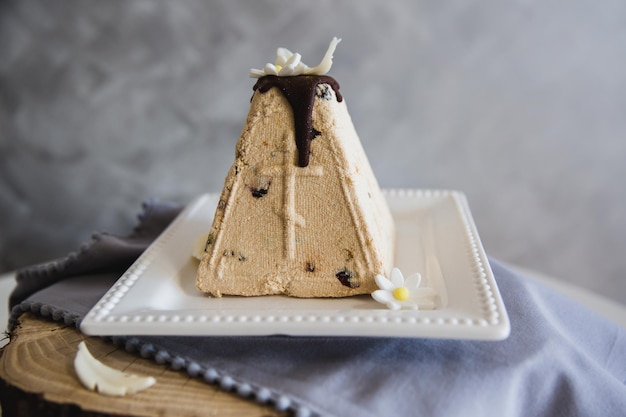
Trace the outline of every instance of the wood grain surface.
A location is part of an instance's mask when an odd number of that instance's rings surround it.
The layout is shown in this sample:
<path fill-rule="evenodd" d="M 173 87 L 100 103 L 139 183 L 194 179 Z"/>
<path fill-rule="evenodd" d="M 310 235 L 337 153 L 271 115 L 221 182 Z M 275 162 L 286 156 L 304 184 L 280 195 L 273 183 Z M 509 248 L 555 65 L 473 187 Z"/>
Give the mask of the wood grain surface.
<path fill-rule="evenodd" d="M 187 417 L 196 416 L 250 416 L 257 417 L 284 416 L 288 414 L 276 412 L 272 407 L 258 404 L 252 399 L 245 399 L 189 376 L 185 373 L 171 370 L 165 365 L 160 365 L 119 349 L 99 338 L 83 336 L 75 328 L 37 318 L 31 314 L 23 314 L 9 344 L 0 351 L 0 378 L 4 380 L 2 404 L 6 417 L 11 413 L 17 415 L 35 406 L 32 402 L 41 402 L 57 406 L 64 405 L 81 413 L 72 415 L 163 416 Z M 139 393 L 123 397 L 109 397 L 90 391 L 83 387 L 77 378 L 73 366 L 78 344 L 84 340 L 93 356 L 106 365 L 116 369 L 140 375 L 152 375 L 158 382 L 152 387 Z M 25 396 L 18 408 L 19 396 Z"/>

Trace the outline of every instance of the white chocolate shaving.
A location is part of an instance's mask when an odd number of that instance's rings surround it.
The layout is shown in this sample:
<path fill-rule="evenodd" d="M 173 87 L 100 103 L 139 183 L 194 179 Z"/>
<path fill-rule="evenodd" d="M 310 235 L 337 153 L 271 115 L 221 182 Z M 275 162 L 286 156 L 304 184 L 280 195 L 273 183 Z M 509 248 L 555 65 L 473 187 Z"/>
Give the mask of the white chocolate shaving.
<path fill-rule="evenodd" d="M 259 78 L 268 75 L 282 76 L 311 75 L 325 75 L 330 69 L 333 62 L 333 55 L 337 46 L 341 39 L 334 37 L 331 41 L 329 46 L 321 62 L 317 66 L 310 68 L 301 61 L 301 55 L 298 53 L 293 53 L 289 50 L 285 48 L 277 48 L 276 58 L 274 63 L 267 63 L 262 70 L 256 69 L 251 69 L 249 73 L 251 78 Z"/>
<path fill-rule="evenodd" d="M 332 65 L 333 61 L 333 55 L 335 51 L 337 45 L 341 40 L 341 39 L 334 37 L 331 42 L 327 51 L 321 62 L 316 66 L 312 68 L 305 70 L 305 74 L 323 75 L 327 73 L 330 69 Z"/>
<path fill-rule="evenodd" d="M 144 377 L 133 375 L 114 369 L 103 364 L 92 356 L 84 342 L 81 342 L 78 347 L 78 351 L 74 361 L 74 366 L 78 377 L 81 382 L 87 389 L 111 396 L 123 396 L 127 394 L 133 394 L 148 388 L 156 383 L 156 379 L 152 377 Z"/>

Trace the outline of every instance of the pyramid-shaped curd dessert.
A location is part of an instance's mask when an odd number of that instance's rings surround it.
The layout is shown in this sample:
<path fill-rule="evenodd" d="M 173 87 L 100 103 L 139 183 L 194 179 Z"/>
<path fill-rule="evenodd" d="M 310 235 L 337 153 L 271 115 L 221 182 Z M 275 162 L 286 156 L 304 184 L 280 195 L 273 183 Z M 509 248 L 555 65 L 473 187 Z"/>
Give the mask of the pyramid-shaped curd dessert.
<path fill-rule="evenodd" d="M 336 81 L 325 74 L 331 66 L 333 52 L 339 40 L 334 38 L 321 64 L 311 69 L 302 63 L 298 55 L 279 47 L 276 64 L 269 64 L 262 70 L 251 70 L 251 75 L 257 78 L 246 123 L 236 147 L 235 160 L 227 176 L 204 248 L 196 279 L 197 289 L 213 296 L 231 295 L 252 296 L 282 294 L 298 297 L 340 297 L 372 293 L 377 287 L 374 279 L 377 274 L 388 275 L 393 264 L 395 236 L 393 220 L 354 127 Z"/>

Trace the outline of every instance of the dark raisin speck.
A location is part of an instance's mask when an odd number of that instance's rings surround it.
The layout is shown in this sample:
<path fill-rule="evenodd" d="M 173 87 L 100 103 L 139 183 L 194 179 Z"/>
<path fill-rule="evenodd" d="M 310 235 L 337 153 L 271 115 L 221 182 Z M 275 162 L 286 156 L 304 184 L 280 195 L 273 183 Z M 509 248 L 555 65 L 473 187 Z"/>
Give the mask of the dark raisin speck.
<path fill-rule="evenodd" d="M 360 286 L 360 285 L 358 281 L 352 272 L 344 268 L 336 274 L 337 279 L 341 282 L 341 284 L 350 288 L 356 288 Z"/>
<path fill-rule="evenodd" d="M 317 84 L 315 94 L 317 98 L 325 100 L 330 100 L 333 98 L 332 91 L 331 93 L 332 89 L 329 84 L 322 83 L 324 84 Z"/>
<path fill-rule="evenodd" d="M 209 234 L 206 241 L 204 250 L 207 252 L 209 248 L 214 242 L 215 238 L 213 234 Z"/>
<path fill-rule="evenodd" d="M 268 189 L 262 189 L 264 188 L 256 189 L 252 188 L 251 191 L 253 197 L 258 199 L 264 196 L 268 193 Z"/>
<path fill-rule="evenodd" d="M 315 264 L 311 262 L 307 262 L 306 265 L 306 271 L 309 272 L 314 272 L 315 270 Z"/>

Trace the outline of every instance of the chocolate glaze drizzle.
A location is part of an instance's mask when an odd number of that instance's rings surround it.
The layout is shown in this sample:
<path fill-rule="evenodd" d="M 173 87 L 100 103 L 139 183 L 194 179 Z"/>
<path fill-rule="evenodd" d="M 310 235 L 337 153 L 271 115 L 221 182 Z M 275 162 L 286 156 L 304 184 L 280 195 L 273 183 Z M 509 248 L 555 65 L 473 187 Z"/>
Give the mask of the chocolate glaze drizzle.
<path fill-rule="evenodd" d="M 294 118 L 296 144 L 298 151 L 298 164 L 301 168 L 309 165 L 310 144 L 312 139 L 319 133 L 312 126 L 312 114 L 317 85 L 322 84 L 327 84 L 331 86 L 335 92 L 338 102 L 341 102 L 343 99 L 339 91 L 339 84 L 332 77 L 323 75 L 307 75 L 280 77 L 272 75 L 268 75 L 258 79 L 253 89 L 263 93 L 267 92 L 270 88 L 275 87 L 279 88 L 292 107 Z"/>

